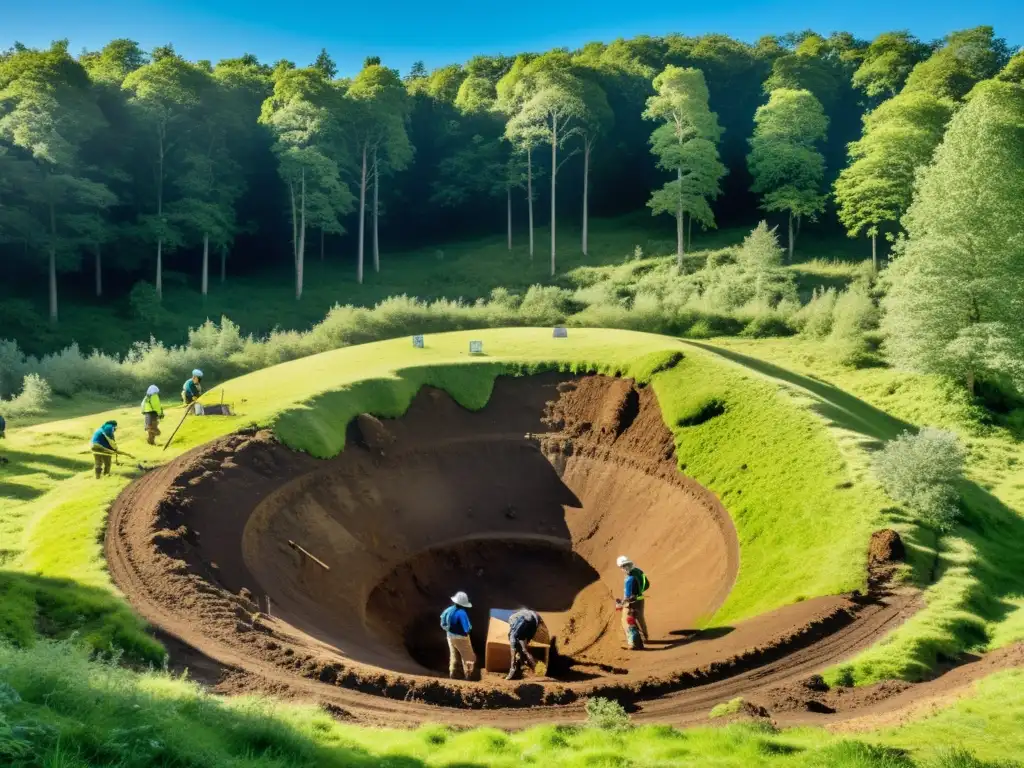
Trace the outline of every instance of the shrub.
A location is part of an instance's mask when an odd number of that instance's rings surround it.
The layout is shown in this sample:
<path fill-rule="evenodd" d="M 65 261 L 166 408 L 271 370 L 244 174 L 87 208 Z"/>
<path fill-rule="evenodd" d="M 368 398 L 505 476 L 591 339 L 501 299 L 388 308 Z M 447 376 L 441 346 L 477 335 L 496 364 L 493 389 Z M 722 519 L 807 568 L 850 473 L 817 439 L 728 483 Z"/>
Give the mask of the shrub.
<path fill-rule="evenodd" d="M 599 697 L 594 697 L 587 700 L 585 707 L 587 715 L 587 726 L 604 730 L 617 731 L 625 730 L 631 727 L 630 718 L 621 704 L 617 701 Z"/>
<path fill-rule="evenodd" d="M 20 417 L 43 414 L 52 396 L 52 391 L 48 383 L 37 374 L 31 373 L 24 376 L 22 391 L 15 397 L 8 401 L 0 401 L 0 409 L 6 417 Z"/>
<path fill-rule="evenodd" d="M 727 702 L 724 702 L 714 706 L 709 713 L 709 718 L 718 718 L 738 714 L 743 710 L 744 699 L 741 697 L 736 697 Z"/>
<path fill-rule="evenodd" d="M 129 295 L 129 304 L 135 317 L 150 324 L 159 323 L 164 317 L 164 311 L 161 306 L 160 301 L 155 289 L 150 283 L 143 281 L 138 281 L 132 288 Z"/>
<path fill-rule="evenodd" d="M 958 511 L 956 483 L 962 477 L 965 454 L 956 436 L 952 432 L 931 428 L 925 428 L 915 435 L 907 432 L 888 442 L 875 461 L 875 472 L 884 489 L 896 501 L 903 504 L 915 513 L 919 521 L 940 532 L 949 530 L 956 521 Z"/>
<path fill-rule="evenodd" d="M 811 300 L 795 314 L 794 321 L 802 334 L 812 338 L 823 338 L 829 335 L 832 329 L 834 311 L 837 300 L 837 294 L 835 289 L 830 288 L 823 290 L 814 289 Z"/>

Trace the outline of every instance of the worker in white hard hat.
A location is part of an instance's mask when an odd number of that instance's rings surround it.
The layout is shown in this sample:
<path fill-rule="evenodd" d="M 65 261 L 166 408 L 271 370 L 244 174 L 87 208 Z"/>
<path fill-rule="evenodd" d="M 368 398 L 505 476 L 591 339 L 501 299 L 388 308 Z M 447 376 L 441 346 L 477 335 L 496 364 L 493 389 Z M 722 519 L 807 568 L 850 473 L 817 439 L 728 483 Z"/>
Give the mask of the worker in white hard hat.
<path fill-rule="evenodd" d="M 200 397 L 202 393 L 202 384 L 203 372 L 199 369 L 194 369 L 190 378 L 185 381 L 182 390 L 182 399 L 186 406 L 190 405 Z"/>
<path fill-rule="evenodd" d="M 147 441 L 150 445 L 154 445 L 156 436 L 160 435 L 159 422 L 164 416 L 162 405 L 159 397 L 159 388 L 155 385 L 150 385 L 146 391 L 146 395 L 141 405 L 142 413 L 144 417 L 144 424 L 147 435 Z"/>
<path fill-rule="evenodd" d="M 467 611 L 472 606 L 466 593 L 458 590 L 450 599 L 452 604 L 443 611 L 440 617 L 440 625 L 446 632 L 449 651 L 449 678 L 456 679 L 460 661 L 465 679 L 469 680 L 473 679 L 477 658 L 472 646 L 470 635 L 472 627 Z"/>
<path fill-rule="evenodd" d="M 632 647 L 629 617 L 633 618 L 644 643 L 648 638 L 648 632 L 644 614 L 645 594 L 650 584 L 649 580 L 642 570 L 636 567 L 631 558 L 622 555 L 617 558 L 616 565 L 625 573 L 623 599 L 618 601 L 622 608 L 623 617 L 622 624 L 628 644 Z"/>

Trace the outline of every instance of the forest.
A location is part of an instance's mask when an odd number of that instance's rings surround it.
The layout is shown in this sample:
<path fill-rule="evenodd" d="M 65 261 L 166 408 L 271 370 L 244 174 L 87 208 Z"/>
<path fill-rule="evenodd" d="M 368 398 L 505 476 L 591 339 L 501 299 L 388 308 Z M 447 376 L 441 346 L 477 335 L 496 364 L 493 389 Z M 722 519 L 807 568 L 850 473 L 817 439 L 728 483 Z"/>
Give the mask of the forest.
<path fill-rule="evenodd" d="M 16 328 L 25 296 L 46 296 L 50 323 L 60 323 L 61 293 L 69 285 L 104 302 L 131 296 L 133 305 L 160 304 L 167 279 L 188 281 L 206 295 L 212 283 L 271 265 L 290 264 L 294 299 L 302 300 L 307 260 L 339 252 L 359 283 L 385 267 L 388 251 L 503 231 L 509 250 L 523 242 L 553 279 L 559 272 L 559 253 L 588 254 L 591 219 L 646 211 L 672 221 L 676 262 L 682 273 L 694 232 L 768 219 L 782 247 L 780 263 L 793 261 L 802 234 L 815 227 L 858 238 L 876 273 L 887 257 L 893 264 L 872 300 L 885 311 L 880 321 L 897 362 L 958 375 L 972 390 L 977 377 L 1024 379 L 1021 203 L 1024 115 L 1024 55 L 984 26 L 925 42 L 901 30 L 864 41 L 844 32 L 824 36 L 808 31 L 746 43 L 722 35 L 645 37 L 511 56 L 480 56 L 430 72 L 419 62 L 404 74 L 370 56 L 355 77 L 340 77 L 326 49 L 305 67 L 292 61 L 261 62 L 249 54 L 217 62 L 184 60 L 170 44 L 147 52 L 126 38 L 74 55 L 65 40 L 40 51 L 17 44 L 0 54 L 0 269 L 6 306 L 0 324 Z M 733 266 L 754 278 L 759 298 L 776 306 L 793 295 L 762 290 L 761 266 L 774 264 L 774 246 L 755 232 Z M 699 279 L 694 290 L 710 295 Z"/>

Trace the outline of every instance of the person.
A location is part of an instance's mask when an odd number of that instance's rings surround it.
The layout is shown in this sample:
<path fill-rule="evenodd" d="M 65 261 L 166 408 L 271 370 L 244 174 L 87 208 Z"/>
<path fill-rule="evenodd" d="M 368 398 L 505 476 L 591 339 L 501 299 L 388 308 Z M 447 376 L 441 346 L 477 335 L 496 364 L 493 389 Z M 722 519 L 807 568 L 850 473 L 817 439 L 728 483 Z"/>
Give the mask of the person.
<path fill-rule="evenodd" d="M 203 377 L 203 372 L 199 369 L 194 369 L 190 378 L 184 383 L 182 391 L 182 399 L 185 405 L 189 406 L 201 396 L 202 392 L 201 382 Z"/>
<path fill-rule="evenodd" d="M 536 668 L 536 662 L 529 650 L 528 645 L 537 634 L 539 629 L 544 625 L 543 620 L 537 612 L 524 608 L 512 614 L 509 618 L 509 642 L 511 650 L 511 667 L 506 679 L 511 680 L 517 679 L 521 674 L 523 662 L 532 670 Z"/>
<path fill-rule="evenodd" d="M 472 626 L 466 609 L 472 607 L 467 594 L 460 590 L 450 598 L 452 604 L 443 611 L 440 617 L 441 626 L 446 632 L 449 651 L 449 677 L 455 679 L 458 671 L 458 667 L 461 659 L 464 676 L 467 680 L 472 679 L 477 659 L 471 643 L 470 635 Z"/>
<path fill-rule="evenodd" d="M 148 444 L 155 445 L 155 439 L 157 435 L 161 434 L 159 427 L 159 421 L 165 416 L 162 407 L 159 396 L 159 388 L 155 385 L 150 385 L 147 390 L 146 395 L 141 405 Z"/>
<path fill-rule="evenodd" d="M 91 449 L 94 455 L 95 473 L 97 480 L 103 475 L 110 475 L 112 457 L 118 452 L 115 436 L 117 421 L 111 420 L 104 423 L 93 435 L 91 443 Z"/>
<path fill-rule="evenodd" d="M 648 632 L 644 614 L 645 600 L 645 594 L 649 586 L 649 580 L 642 570 L 636 567 L 629 557 L 622 555 L 617 558 L 616 564 L 625 573 L 623 598 L 621 601 L 623 617 L 622 624 L 628 644 L 631 634 L 627 618 L 631 615 L 635 620 L 636 625 L 644 642 L 648 640 Z"/>

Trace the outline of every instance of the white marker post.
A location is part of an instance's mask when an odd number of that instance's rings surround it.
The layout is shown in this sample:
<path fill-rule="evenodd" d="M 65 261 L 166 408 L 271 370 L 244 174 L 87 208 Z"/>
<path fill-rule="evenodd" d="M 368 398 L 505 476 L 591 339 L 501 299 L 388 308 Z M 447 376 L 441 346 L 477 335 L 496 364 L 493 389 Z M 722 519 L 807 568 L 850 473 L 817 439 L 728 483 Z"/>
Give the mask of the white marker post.
<path fill-rule="evenodd" d="M 553 330 L 553 338 L 567 338 L 567 329 L 564 327 L 555 327 Z"/>
<path fill-rule="evenodd" d="M 424 347 L 424 335 L 414 335 L 412 338 L 414 348 L 423 349 Z"/>
<path fill-rule="evenodd" d="M 479 355 L 483 354 L 483 345 L 482 341 L 470 341 L 469 350 L 470 355 Z"/>

